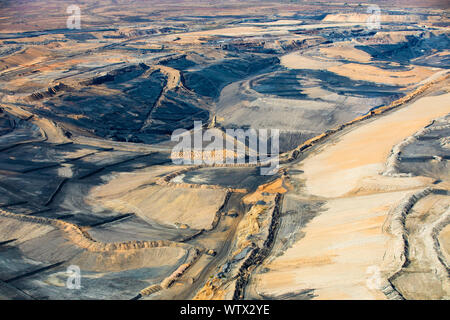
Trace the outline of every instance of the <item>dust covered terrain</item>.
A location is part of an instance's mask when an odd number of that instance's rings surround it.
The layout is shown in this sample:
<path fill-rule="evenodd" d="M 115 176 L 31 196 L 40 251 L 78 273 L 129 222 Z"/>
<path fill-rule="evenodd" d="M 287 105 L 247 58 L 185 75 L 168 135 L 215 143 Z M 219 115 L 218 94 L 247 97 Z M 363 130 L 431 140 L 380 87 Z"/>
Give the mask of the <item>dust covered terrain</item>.
<path fill-rule="evenodd" d="M 79 1 L 80 28 L 68 28 L 70 1 L 21 0 L 0 2 L 0 299 L 441 299 L 449 299 L 450 214 L 449 207 L 450 60 L 449 9 L 445 1 L 407 1 L 379 2 L 379 14 L 371 6 L 357 2 L 221 1 Z M 194 122 L 201 122 L 202 134 L 209 128 L 237 147 L 240 143 L 226 129 L 279 129 L 279 165 L 273 175 L 261 175 L 261 163 L 216 165 L 174 162 L 172 133 L 180 128 L 195 136 Z M 195 150 L 188 155 L 175 153 L 175 158 L 208 160 L 211 155 Z M 80 270 L 80 289 L 70 290 L 71 270 Z M 245 146 L 244 160 L 258 152 L 257 148 Z M 221 152 L 236 159 L 240 156 L 226 146 Z"/>

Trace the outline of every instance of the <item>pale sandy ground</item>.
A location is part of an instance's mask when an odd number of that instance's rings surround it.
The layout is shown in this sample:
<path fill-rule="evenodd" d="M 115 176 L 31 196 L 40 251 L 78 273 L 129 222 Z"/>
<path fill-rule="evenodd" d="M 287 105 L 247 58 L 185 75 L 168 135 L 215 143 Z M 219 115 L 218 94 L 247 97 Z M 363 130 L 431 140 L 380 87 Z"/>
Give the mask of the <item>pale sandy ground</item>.
<path fill-rule="evenodd" d="M 431 181 L 426 178 L 380 178 L 379 173 L 383 170 L 385 161 L 392 147 L 428 124 L 434 119 L 449 113 L 450 93 L 442 95 L 422 98 L 408 106 L 358 127 L 312 154 L 301 163 L 293 168 L 304 170 L 304 174 L 294 175 L 292 181 L 298 183 L 305 183 L 305 197 L 318 196 L 326 201 L 326 211 L 317 216 L 302 231 L 306 234 L 282 255 L 267 263 L 268 272 L 255 275 L 254 280 L 256 291 L 262 294 L 272 296 L 312 289 L 317 299 L 385 299 L 382 292 L 370 286 L 367 282 L 384 263 L 383 258 L 390 236 L 382 232 L 382 227 L 391 207 L 397 204 L 404 196 L 422 185 L 428 185 Z M 392 179 L 399 179 L 394 185 Z"/>

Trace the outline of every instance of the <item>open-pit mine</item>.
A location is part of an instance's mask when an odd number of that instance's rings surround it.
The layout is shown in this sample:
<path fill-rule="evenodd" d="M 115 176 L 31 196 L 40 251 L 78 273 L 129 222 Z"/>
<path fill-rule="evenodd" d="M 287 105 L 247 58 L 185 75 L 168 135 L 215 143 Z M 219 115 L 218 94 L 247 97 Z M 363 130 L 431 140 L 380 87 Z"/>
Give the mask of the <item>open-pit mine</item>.
<path fill-rule="evenodd" d="M 0 2 L 0 299 L 240 300 L 373 299 L 409 300 L 414 299 L 446 300 L 450 298 L 450 10 L 448 1 L 283 1 L 17 0 Z M 267 163 L 260 159 L 261 146 L 232 134 L 238 132 L 269 132 L 265 142 L 271 159 L 277 159 L 276 169 L 264 174 Z M 193 143 L 200 134 L 200 148 L 174 152 L 182 137 Z M 206 136 L 224 140 L 219 150 L 209 151 Z M 221 163 L 212 161 L 219 156 L 228 160 Z"/>

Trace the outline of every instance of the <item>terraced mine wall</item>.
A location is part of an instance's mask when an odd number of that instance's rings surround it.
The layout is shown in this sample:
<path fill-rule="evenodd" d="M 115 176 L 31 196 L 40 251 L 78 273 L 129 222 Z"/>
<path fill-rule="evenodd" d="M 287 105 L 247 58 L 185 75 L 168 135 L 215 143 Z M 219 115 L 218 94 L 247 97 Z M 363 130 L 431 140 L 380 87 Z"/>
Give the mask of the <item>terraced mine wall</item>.
<path fill-rule="evenodd" d="M 238 272 L 233 299 L 233 300 L 237 300 L 244 299 L 245 295 L 245 289 L 248 283 L 252 271 L 260 265 L 269 255 L 274 243 L 274 239 L 279 225 L 279 221 L 281 214 L 282 194 L 277 194 L 275 198 L 275 204 L 272 213 L 272 217 L 267 238 L 266 239 L 262 248 L 254 248 L 250 254 L 241 266 Z"/>
<path fill-rule="evenodd" d="M 164 289 L 168 289 L 174 282 L 181 278 L 188 269 L 197 261 L 201 254 L 201 252 L 197 249 L 195 249 L 194 253 L 191 258 L 188 262 L 181 265 L 170 275 L 163 280 L 160 284 L 154 284 L 140 291 L 138 296 L 133 299 L 135 300 L 139 299 L 144 296 L 148 296 Z"/>

